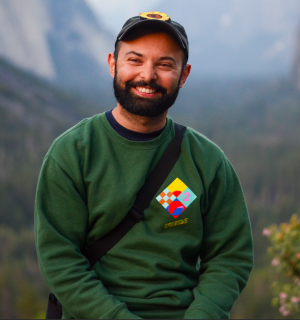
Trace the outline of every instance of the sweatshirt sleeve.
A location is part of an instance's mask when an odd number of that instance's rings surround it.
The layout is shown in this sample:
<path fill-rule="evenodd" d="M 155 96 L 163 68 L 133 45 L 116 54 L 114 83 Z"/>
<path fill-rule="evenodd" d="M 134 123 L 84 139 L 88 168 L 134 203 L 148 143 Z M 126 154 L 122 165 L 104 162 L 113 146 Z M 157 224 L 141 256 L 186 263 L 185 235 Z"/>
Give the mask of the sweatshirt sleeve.
<path fill-rule="evenodd" d="M 200 252 L 201 266 L 198 286 L 193 290 L 194 300 L 185 313 L 185 319 L 205 319 L 209 318 L 222 319 L 230 318 L 230 312 L 234 303 L 246 285 L 253 266 L 253 249 L 250 223 L 248 213 L 240 183 L 234 170 L 228 160 L 224 158 L 208 190 L 207 198 L 208 208 L 203 214 L 203 239 Z"/>
<path fill-rule="evenodd" d="M 81 254 L 80 249 L 85 245 L 86 233 L 88 222 L 88 209 L 73 180 L 58 164 L 51 156 L 47 156 L 44 161 L 40 176 L 37 190 L 35 210 L 35 233 L 38 258 L 41 270 L 50 288 L 62 304 L 64 309 L 64 313 L 75 318 L 87 319 L 91 318 L 98 319 L 140 319 L 130 312 L 125 304 L 121 302 L 108 292 L 93 270 L 89 270 L 90 265 L 87 259 Z"/>

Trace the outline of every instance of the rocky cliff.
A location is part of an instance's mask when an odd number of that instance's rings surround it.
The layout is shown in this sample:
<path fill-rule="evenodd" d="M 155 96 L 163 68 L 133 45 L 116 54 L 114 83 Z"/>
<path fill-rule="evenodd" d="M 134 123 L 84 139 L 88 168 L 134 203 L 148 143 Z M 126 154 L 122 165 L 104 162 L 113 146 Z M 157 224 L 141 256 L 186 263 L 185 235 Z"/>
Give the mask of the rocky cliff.
<path fill-rule="evenodd" d="M 108 74 L 106 66 L 106 60 L 108 52 L 113 49 L 113 38 L 100 24 L 84 0 L 62 0 L 58 1 L 48 0 L 0 0 L 0 56 L 4 57 L 17 66 L 69 88 L 90 88 L 99 84 Z"/>
<path fill-rule="evenodd" d="M 51 20 L 46 10 L 45 3 L 40 0 L 2 0 L 0 3 L 0 56 L 9 60 L 18 66 L 31 71 L 39 75 L 50 79 L 54 79 L 56 75 L 55 65 L 53 61 L 48 43 L 47 35 L 51 28 Z"/>

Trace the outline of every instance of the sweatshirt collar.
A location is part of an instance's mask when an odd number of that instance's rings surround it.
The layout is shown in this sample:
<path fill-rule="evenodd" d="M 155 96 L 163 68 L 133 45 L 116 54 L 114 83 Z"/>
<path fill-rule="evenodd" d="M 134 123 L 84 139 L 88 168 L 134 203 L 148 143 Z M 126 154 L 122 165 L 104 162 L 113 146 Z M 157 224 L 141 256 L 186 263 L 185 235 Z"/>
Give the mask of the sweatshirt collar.
<path fill-rule="evenodd" d="M 171 133 L 173 138 L 175 133 L 173 120 L 169 117 L 167 117 L 167 122 L 165 127 L 161 134 L 156 138 L 152 140 L 148 141 L 132 141 L 127 139 L 123 137 L 118 133 L 115 130 L 111 125 L 108 120 L 106 116 L 106 113 L 102 113 L 99 117 L 101 123 L 105 131 L 111 139 L 112 139 L 119 144 L 123 145 L 125 147 L 133 149 L 152 149 L 156 148 L 160 145 L 168 138 Z"/>

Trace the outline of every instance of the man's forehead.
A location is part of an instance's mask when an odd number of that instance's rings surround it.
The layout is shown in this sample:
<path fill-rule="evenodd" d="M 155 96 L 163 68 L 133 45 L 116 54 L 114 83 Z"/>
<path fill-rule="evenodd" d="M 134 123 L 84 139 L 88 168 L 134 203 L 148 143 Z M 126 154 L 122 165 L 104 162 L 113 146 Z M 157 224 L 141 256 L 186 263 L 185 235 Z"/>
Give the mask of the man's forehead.
<path fill-rule="evenodd" d="M 154 52 L 154 51 L 158 52 L 159 51 L 164 52 L 175 55 L 180 54 L 182 50 L 177 40 L 172 36 L 165 32 L 162 31 L 158 32 L 146 34 L 139 37 L 135 37 L 134 39 L 128 39 L 120 41 L 120 50 L 124 55 L 133 48 L 136 48 L 143 51 L 149 51 Z"/>

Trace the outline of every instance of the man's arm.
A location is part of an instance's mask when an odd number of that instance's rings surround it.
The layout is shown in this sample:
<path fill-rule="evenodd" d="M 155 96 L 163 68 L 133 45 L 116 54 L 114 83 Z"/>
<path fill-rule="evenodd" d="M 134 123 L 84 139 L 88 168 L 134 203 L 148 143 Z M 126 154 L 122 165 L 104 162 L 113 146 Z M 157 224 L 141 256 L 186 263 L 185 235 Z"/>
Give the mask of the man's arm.
<path fill-rule="evenodd" d="M 199 283 L 197 287 L 193 290 L 195 300 L 188 309 L 185 314 L 185 319 L 225 318 L 229 318 L 232 307 L 234 303 L 246 285 L 253 266 L 253 250 L 251 230 L 248 214 L 242 190 L 238 179 L 229 161 L 225 158 L 222 162 L 217 171 L 214 179 L 209 188 L 207 197 L 208 209 L 202 216 L 203 222 L 203 239 L 200 253 L 201 263 Z"/>
<path fill-rule="evenodd" d="M 119 319 L 140 319 L 127 309 L 126 305 L 108 293 L 94 271 L 89 270 L 90 265 L 87 259 L 81 254 L 80 250 L 85 244 L 88 221 L 88 210 L 85 202 L 80 194 L 76 185 L 70 176 L 51 156 L 47 156 L 43 165 L 38 185 L 35 210 L 35 229 L 37 253 L 41 270 L 50 288 L 60 301 L 65 309 L 72 317 L 86 319 L 90 318 Z"/>

